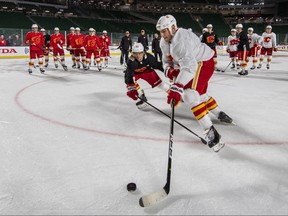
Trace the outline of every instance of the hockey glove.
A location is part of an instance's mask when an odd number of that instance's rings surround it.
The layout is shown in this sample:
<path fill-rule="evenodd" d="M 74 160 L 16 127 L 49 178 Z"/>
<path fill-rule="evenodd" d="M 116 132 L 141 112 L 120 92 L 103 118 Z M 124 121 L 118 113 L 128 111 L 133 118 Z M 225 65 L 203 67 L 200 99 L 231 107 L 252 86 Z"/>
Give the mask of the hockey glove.
<path fill-rule="evenodd" d="M 179 83 L 174 83 L 176 84 L 171 85 L 170 89 L 168 90 L 167 103 L 170 104 L 171 104 L 172 100 L 174 100 L 175 107 L 176 107 L 180 104 L 184 89 L 183 91 L 183 85 Z"/>
<path fill-rule="evenodd" d="M 230 49 L 227 49 L 226 52 L 229 53 L 230 53 Z"/>
<path fill-rule="evenodd" d="M 135 84 L 134 83 L 132 84 L 127 84 L 127 96 L 133 99 L 133 100 L 137 100 L 138 98 L 138 94 L 137 89 Z"/>
<path fill-rule="evenodd" d="M 273 49 L 274 52 L 277 52 L 278 50 L 275 46 Z"/>
<path fill-rule="evenodd" d="M 219 46 L 223 46 L 225 44 L 221 41 L 219 41 L 218 44 Z"/>
<path fill-rule="evenodd" d="M 171 80 L 169 81 L 173 81 L 174 77 L 176 78 L 178 75 L 180 71 L 177 69 L 172 68 L 174 67 L 167 67 L 164 72 L 165 76 Z"/>

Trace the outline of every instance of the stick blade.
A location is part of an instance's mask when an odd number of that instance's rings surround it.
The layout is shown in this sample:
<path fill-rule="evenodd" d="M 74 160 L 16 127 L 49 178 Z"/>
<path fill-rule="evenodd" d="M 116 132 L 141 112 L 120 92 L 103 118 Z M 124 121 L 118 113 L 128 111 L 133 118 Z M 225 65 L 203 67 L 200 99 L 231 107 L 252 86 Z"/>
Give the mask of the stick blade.
<path fill-rule="evenodd" d="M 167 192 L 163 189 L 159 190 L 161 191 L 156 192 L 143 196 L 139 199 L 139 205 L 142 207 L 148 207 L 153 205 L 157 203 L 163 199 L 168 195 Z"/>

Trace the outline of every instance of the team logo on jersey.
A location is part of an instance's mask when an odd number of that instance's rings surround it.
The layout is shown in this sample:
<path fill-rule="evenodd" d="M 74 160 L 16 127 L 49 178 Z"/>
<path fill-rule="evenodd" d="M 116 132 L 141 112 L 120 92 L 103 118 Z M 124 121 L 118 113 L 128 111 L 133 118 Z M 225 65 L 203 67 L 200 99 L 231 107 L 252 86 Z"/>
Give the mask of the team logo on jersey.
<path fill-rule="evenodd" d="M 271 41 L 271 37 L 264 37 L 264 42 L 270 42 Z"/>
<path fill-rule="evenodd" d="M 96 41 L 94 40 L 89 40 L 88 43 L 89 48 L 90 47 L 94 47 L 96 45 Z"/>
<path fill-rule="evenodd" d="M 212 36 L 208 36 L 207 39 L 208 44 L 209 43 L 213 43 L 215 41 L 215 37 L 211 35 Z"/>
<path fill-rule="evenodd" d="M 82 44 L 83 44 L 84 41 L 82 37 L 77 39 L 76 38 L 75 42 L 77 45 Z"/>
<path fill-rule="evenodd" d="M 34 36 L 36 37 L 32 37 L 31 40 L 33 43 L 38 44 L 39 44 L 41 39 L 40 38 L 39 36 Z"/>

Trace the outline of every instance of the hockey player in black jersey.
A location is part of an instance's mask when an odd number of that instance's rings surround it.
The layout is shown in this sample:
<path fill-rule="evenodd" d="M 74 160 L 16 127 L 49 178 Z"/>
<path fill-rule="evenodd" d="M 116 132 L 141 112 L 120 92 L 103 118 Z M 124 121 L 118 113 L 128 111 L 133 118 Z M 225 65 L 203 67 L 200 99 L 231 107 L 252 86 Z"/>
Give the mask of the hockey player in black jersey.
<path fill-rule="evenodd" d="M 49 54 L 50 40 L 50 36 L 47 32 L 46 34 L 46 31 L 43 27 L 40 31 L 42 32 L 44 39 L 44 43 L 43 52 L 45 59 L 45 65 L 43 66 L 47 67 L 49 62 Z"/>
<path fill-rule="evenodd" d="M 145 105 L 143 101 L 147 100 L 144 94 L 140 91 L 140 87 L 136 80 L 142 79 L 151 85 L 152 88 L 157 87 L 161 89 L 166 92 L 168 91 L 169 85 L 162 81 L 154 69 L 162 69 L 157 67 L 157 62 L 154 56 L 148 53 L 145 53 L 143 45 L 140 43 L 135 43 L 132 48 L 133 55 L 131 55 L 127 63 L 127 67 L 125 71 L 124 70 L 125 76 L 125 82 L 127 86 L 127 96 L 135 100 L 140 99 L 136 104 L 137 108 L 141 108 Z"/>

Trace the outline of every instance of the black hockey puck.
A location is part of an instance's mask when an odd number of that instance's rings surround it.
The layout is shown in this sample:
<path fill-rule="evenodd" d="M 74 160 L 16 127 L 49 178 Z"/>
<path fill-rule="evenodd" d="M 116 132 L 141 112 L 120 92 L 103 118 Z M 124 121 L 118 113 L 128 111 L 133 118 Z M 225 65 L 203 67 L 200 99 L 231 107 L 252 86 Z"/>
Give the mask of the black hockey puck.
<path fill-rule="evenodd" d="M 135 191 L 137 188 L 136 184 L 132 182 L 132 183 L 127 184 L 127 190 L 130 191 Z"/>

